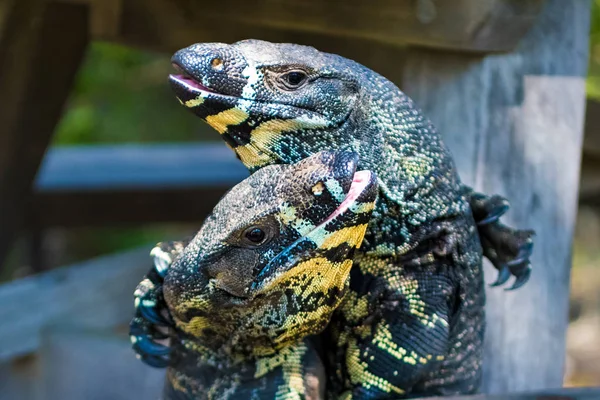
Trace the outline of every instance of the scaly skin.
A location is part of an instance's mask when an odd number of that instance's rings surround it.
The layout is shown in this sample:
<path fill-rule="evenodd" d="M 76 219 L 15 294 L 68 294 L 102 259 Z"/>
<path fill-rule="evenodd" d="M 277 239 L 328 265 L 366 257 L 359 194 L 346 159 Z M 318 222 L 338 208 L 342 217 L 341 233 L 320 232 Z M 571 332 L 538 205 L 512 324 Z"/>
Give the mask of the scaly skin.
<path fill-rule="evenodd" d="M 475 393 L 480 385 L 482 346 L 484 327 L 484 289 L 481 265 L 483 252 L 500 271 L 497 284 L 504 283 L 512 274 L 517 277 L 514 287 L 522 285 L 529 276 L 532 231 L 515 231 L 499 223 L 498 219 L 508 208 L 505 199 L 478 194 L 460 183 L 453 161 L 435 129 L 407 96 L 388 80 L 356 62 L 304 46 L 248 40 L 229 45 L 221 43 L 197 44 L 177 52 L 171 61 L 182 74 L 171 76 L 171 83 L 180 102 L 218 131 L 251 172 L 268 165 L 293 163 L 323 149 L 349 150 L 360 154 L 360 168 L 376 171 L 379 179 L 380 195 L 361 250 L 356 256 L 351 275 L 351 293 L 333 318 L 325 338 L 335 350 L 328 358 L 332 394 L 372 399 L 395 398 L 404 396 Z"/>
<path fill-rule="evenodd" d="M 264 168 L 237 185 L 222 198 L 194 238 L 183 248 L 178 243 L 160 246 L 153 250 L 156 266 L 150 275 L 164 275 L 161 291 L 174 324 L 171 354 L 167 356 L 168 347 L 153 342 L 153 335 L 140 329 L 148 318 L 158 320 L 160 300 L 143 303 L 161 279 L 146 278 L 136 292 L 138 310 L 143 318 L 132 321 L 132 341 L 136 350 L 151 363 L 157 357 L 168 363 L 167 382 L 164 395 L 166 399 L 315 399 L 324 397 L 325 382 L 317 335 L 323 331 L 348 290 L 354 250 L 361 245 L 377 197 L 377 178 L 369 170 L 356 173 L 357 155 L 345 152 L 321 152 L 293 165 L 278 165 Z"/>

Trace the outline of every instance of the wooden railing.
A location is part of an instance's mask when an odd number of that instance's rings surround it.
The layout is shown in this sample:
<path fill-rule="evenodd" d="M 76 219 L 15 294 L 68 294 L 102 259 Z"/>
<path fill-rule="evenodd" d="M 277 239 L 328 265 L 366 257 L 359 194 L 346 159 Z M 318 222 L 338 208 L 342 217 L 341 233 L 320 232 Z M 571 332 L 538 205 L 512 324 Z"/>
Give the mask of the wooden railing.
<path fill-rule="evenodd" d="M 103 257 L 5 284 L 0 286 L 0 357 L 0 399 L 41 400 L 93 398 L 99 399 L 126 400 L 137 398 L 154 398 L 161 389 L 164 371 L 150 368 L 136 360 L 128 339 L 126 326 L 133 314 L 132 291 L 150 266 L 149 247 L 120 254 Z M 600 388 L 558 388 L 551 390 L 518 394 L 445 397 L 446 400 L 600 400 Z"/>
<path fill-rule="evenodd" d="M 30 226 L 41 228 L 51 226 L 82 226 L 149 223 L 154 222 L 182 222 L 201 221 L 225 191 L 249 175 L 247 170 L 235 157 L 234 153 L 220 142 L 208 144 L 172 144 L 150 145 L 82 146 L 51 149 L 45 158 L 35 183 L 34 197 L 27 212 Z"/>

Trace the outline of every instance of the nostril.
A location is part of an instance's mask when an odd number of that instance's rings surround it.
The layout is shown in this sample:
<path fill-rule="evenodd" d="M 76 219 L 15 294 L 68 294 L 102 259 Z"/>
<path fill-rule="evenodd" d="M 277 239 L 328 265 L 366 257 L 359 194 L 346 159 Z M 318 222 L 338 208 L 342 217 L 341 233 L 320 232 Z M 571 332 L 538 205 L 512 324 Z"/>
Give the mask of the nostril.
<path fill-rule="evenodd" d="M 174 63 L 171 63 L 172 66 L 176 72 L 183 74 L 184 72 L 181 66 L 180 66 L 176 63 L 172 62 Z"/>
<path fill-rule="evenodd" d="M 180 75 L 185 79 L 195 81 L 194 77 L 184 70 L 184 68 L 180 66 L 180 65 L 176 63 L 173 63 L 171 64 L 175 71 L 175 73 Z"/>
<path fill-rule="evenodd" d="M 190 75 L 190 74 L 185 71 L 180 65 L 176 63 L 173 63 L 171 64 L 174 69 L 175 69 L 176 73 L 181 75 L 186 78 L 193 79 Z"/>

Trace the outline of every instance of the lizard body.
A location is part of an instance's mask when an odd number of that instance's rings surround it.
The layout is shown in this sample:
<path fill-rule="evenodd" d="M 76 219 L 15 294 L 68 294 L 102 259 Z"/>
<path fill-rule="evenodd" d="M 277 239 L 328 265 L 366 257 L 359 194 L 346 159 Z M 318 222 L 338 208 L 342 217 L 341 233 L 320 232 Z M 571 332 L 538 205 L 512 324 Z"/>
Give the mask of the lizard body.
<path fill-rule="evenodd" d="M 153 342 L 140 330 L 145 320 L 137 318 L 132 323 L 132 341 L 137 351 L 155 354 L 170 351 L 164 399 L 323 399 L 325 384 L 319 340 L 314 336 L 323 331 L 348 289 L 353 253 L 361 244 L 377 196 L 377 179 L 370 171 L 356 171 L 358 157 L 352 153 L 321 152 L 293 165 L 276 165 L 264 168 L 234 187 L 222 198 L 190 243 L 158 246 L 153 252 L 157 264 L 156 273 L 164 272 L 164 282 L 144 280 L 136 292 L 138 311 L 158 314 L 154 304 L 144 303 L 146 293 L 158 282 L 174 326 L 172 349 Z"/>
<path fill-rule="evenodd" d="M 180 102 L 218 131 L 252 173 L 267 165 L 294 163 L 323 149 L 338 149 L 356 152 L 360 157 L 360 167 L 377 172 L 380 194 L 361 249 L 356 255 L 351 274 L 351 292 L 334 317 L 324 337 L 336 351 L 330 352 L 327 362 L 332 394 L 372 399 L 406 396 L 466 393 L 476 392 L 480 383 L 485 298 L 481 264 L 484 253 L 500 271 L 497 284 L 504 283 L 512 274 L 517 277 L 514 287 L 522 285 L 529 276 L 532 232 L 514 230 L 499 223 L 498 219 L 508 208 L 507 201 L 498 196 L 490 197 L 475 193 L 460 182 L 452 159 L 435 128 L 407 96 L 388 80 L 354 61 L 304 46 L 248 40 L 229 45 L 221 43 L 196 44 L 177 52 L 172 60 L 181 75 L 171 75 L 171 83 Z"/>

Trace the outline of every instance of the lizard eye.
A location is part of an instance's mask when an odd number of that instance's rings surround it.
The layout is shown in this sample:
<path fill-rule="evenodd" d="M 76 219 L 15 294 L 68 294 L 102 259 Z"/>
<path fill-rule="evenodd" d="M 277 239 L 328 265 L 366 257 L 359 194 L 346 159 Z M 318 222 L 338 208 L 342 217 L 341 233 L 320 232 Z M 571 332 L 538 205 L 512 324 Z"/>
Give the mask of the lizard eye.
<path fill-rule="evenodd" d="M 251 228 L 247 228 L 244 232 L 244 238 L 251 243 L 255 245 L 257 245 L 261 244 L 265 241 L 266 235 L 265 231 L 257 227 L 249 227 Z"/>
<path fill-rule="evenodd" d="M 253 249 L 266 245 L 275 239 L 280 235 L 280 224 L 272 214 L 257 221 L 251 222 L 243 228 L 236 230 L 228 240 L 228 242 L 234 246 L 242 248 Z"/>
<path fill-rule="evenodd" d="M 308 75 L 303 71 L 298 70 L 294 70 L 286 73 L 280 76 L 280 78 L 287 89 L 291 89 L 292 90 L 297 89 L 304 85 L 304 84 L 308 79 Z"/>
<path fill-rule="evenodd" d="M 315 196 L 319 196 L 324 192 L 325 188 L 324 182 L 320 181 L 311 188 L 312 192 Z"/>
<path fill-rule="evenodd" d="M 223 68 L 223 61 L 222 59 L 217 57 L 212 60 L 211 63 L 212 68 L 217 71 L 221 71 Z"/>

